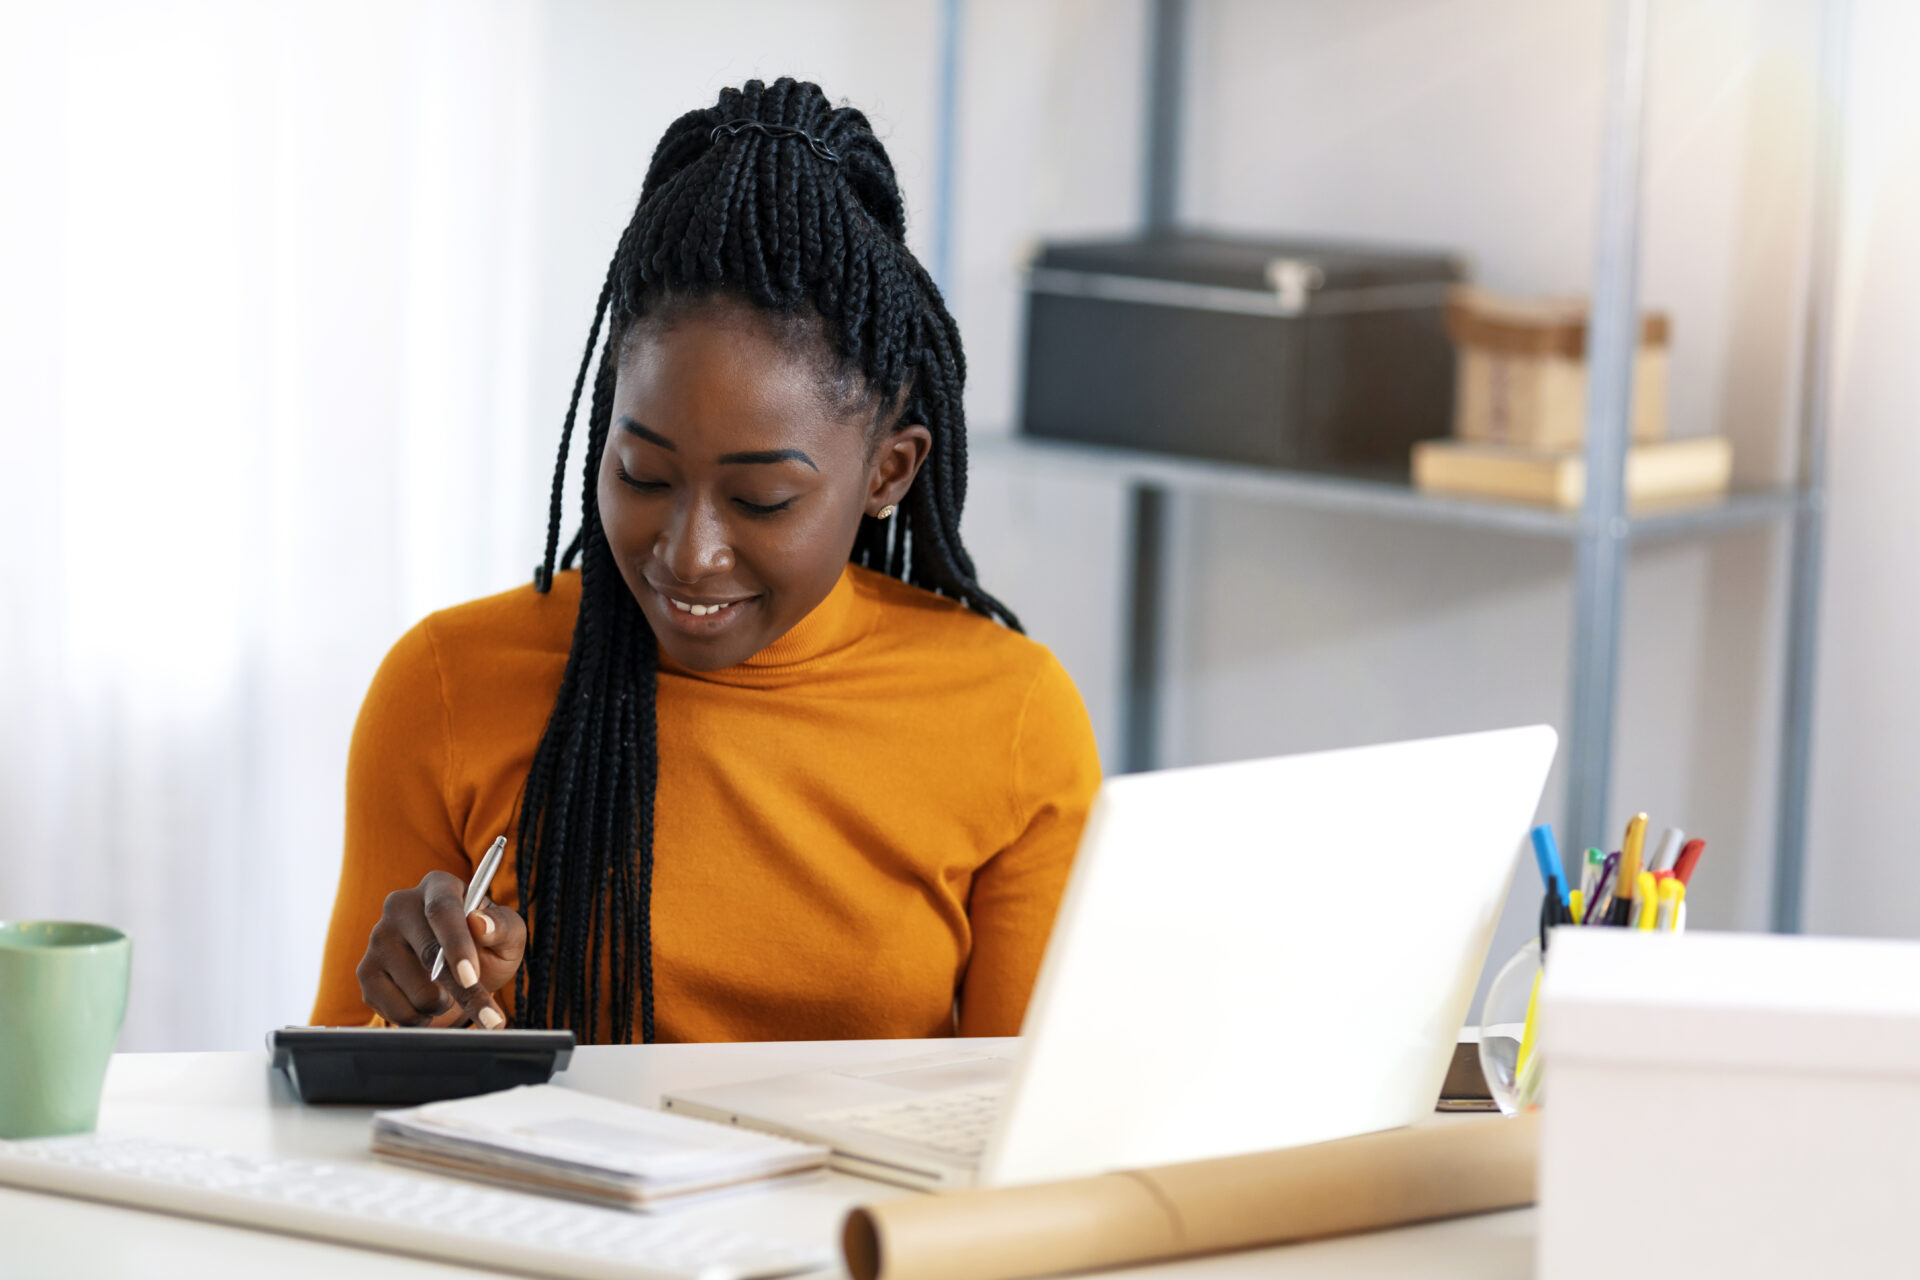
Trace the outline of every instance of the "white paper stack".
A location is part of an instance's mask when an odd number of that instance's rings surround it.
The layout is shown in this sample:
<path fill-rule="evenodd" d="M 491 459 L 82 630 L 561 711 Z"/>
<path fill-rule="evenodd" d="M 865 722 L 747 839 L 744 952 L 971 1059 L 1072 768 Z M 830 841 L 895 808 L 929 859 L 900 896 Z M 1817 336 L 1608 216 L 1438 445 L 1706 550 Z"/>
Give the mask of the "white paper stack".
<path fill-rule="evenodd" d="M 380 1156 L 441 1172 L 618 1207 L 646 1208 L 766 1180 L 806 1174 L 824 1167 L 828 1148 L 623 1103 L 552 1085 L 531 1085 L 480 1096 L 379 1113 L 374 1116 L 372 1150 Z"/>

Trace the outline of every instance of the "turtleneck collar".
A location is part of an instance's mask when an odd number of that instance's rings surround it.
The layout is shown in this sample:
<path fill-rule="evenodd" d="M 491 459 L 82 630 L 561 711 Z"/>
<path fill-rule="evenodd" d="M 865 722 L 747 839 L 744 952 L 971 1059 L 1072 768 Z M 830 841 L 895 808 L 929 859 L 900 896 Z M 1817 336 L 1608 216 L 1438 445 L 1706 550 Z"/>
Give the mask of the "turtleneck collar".
<path fill-rule="evenodd" d="M 719 684 L 769 686 L 803 680 L 823 666 L 832 663 L 861 640 L 872 628 L 878 606 L 870 591 L 861 591 L 856 584 L 854 566 L 848 565 L 824 600 L 783 635 L 744 662 L 715 671 L 699 672 L 684 668 L 662 650 L 658 660 L 662 671 Z"/>

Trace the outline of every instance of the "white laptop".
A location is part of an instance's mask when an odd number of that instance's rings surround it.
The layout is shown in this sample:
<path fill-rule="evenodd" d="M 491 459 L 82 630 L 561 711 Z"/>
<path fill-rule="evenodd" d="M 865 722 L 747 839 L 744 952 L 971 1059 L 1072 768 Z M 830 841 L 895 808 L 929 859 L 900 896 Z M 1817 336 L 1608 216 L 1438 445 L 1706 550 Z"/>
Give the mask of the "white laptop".
<path fill-rule="evenodd" d="M 922 1189 L 1009 1185 L 1303 1144 L 1409 1124 L 1432 1112 L 1555 751 L 1554 731 L 1535 727 L 1114 778 L 1096 797 L 1018 1043 L 1010 1054 L 957 1041 L 952 1052 L 667 1094 L 667 1109 L 829 1144 L 835 1167 Z"/>

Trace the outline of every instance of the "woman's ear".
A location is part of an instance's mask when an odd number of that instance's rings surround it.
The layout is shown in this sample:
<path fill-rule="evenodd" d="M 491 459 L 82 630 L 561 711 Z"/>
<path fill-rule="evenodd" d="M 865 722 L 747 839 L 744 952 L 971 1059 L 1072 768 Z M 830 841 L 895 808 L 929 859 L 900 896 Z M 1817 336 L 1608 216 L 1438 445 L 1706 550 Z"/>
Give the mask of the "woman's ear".
<path fill-rule="evenodd" d="M 903 500 L 931 448 L 931 432 L 924 424 L 908 423 L 895 428 L 878 446 L 870 471 L 865 514 L 877 517 L 883 509 L 896 506 Z"/>

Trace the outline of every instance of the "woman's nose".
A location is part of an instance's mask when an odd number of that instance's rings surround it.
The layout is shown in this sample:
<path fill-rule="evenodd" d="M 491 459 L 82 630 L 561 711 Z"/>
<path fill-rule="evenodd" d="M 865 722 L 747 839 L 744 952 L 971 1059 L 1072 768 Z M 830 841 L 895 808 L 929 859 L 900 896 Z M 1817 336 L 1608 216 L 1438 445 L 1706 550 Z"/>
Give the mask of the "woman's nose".
<path fill-rule="evenodd" d="M 660 536 L 655 555 L 680 582 L 692 583 L 730 571 L 735 562 L 726 535 L 725 523 L 714 504 L 695 498 L 680 507 Z"/>

